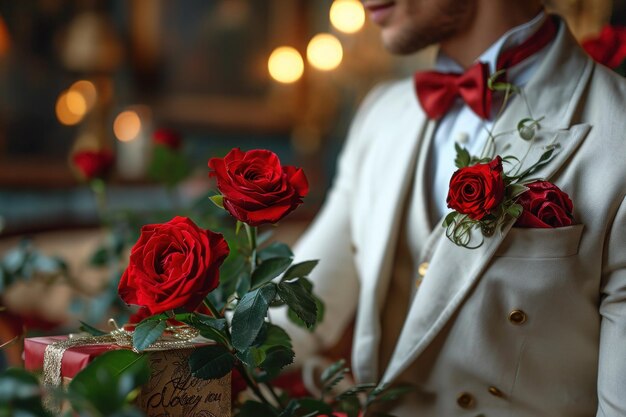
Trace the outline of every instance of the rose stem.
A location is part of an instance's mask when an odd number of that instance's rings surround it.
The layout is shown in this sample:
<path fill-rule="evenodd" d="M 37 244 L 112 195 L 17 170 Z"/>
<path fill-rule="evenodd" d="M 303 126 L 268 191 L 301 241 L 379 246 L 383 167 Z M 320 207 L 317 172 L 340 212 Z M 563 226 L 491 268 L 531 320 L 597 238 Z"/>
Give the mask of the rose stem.
<path fill-rule="evenodd" d="M 257 252 L 256 254 L 257 238 L 257 228 L 251 226 L 246 223 L 243 224 L 245 228 L 251 253 L 250 256 L 250 271 L 252 275 L 256 267 L 256 260 Z"/>

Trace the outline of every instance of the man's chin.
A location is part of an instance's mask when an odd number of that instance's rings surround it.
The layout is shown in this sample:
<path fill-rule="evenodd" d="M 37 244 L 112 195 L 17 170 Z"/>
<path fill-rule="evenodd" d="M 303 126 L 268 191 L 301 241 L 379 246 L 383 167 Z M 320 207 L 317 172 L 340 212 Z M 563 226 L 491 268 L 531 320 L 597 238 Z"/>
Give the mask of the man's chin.
<path fill-rule="evenodd" d="M 414 34 L 412 36 L 405 33 L 401 33 L 397 30 L 390 28 L 382 29 L 381 36 L 384 47 L 391 53 L 397 55 L 406 55 L 414 53 L 430 45 L 431 41 L 421 37 L 419 37 Z"/>

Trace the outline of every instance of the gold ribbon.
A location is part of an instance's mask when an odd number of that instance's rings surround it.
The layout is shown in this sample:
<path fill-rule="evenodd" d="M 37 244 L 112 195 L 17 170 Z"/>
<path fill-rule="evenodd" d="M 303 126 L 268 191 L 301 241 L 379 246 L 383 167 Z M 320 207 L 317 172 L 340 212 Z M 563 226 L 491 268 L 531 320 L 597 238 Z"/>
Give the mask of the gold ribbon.
<path fill-rule="evenodd" d="M 60 387 L 62 382 L 61 368 L 64 353 L 70 348 L 87 346 L 108 345 L 112 344 L 138 352 L 133 346 L 132 339 L 133 332 L 118 327 L 114 319 L 109 319 L 109 325 L 114 328 L 110 333 L 99 336 L 70 335 L 69 339 L 52 343 L 45 348 L 43 366 L 43 379 L 42 384 L 44 388 L 53 389 Z M 188 326 L 169 326 L 160 338 L 148 347 L 145 351 L 158 351 L 190 348 L 194 346 L 193 340 L 198 336 L 198 330 Z M 49 394 L 43 403 L 52 413 L 60 410 L 60 404 L 54 402 Z"/>

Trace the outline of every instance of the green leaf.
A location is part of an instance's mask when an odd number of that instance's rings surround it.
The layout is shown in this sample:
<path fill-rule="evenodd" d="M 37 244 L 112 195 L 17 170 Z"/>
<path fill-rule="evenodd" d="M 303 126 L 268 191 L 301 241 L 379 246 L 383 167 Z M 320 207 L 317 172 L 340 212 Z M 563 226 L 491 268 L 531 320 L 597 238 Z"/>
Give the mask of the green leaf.
<path fill-rule="evenodd" d="M 223 318 L 216 318 L 202 314 L 192 314 L 188 320 L 180 320 L 194 327 L 199 330 L 200 334 L 204 337 L 222 344 L 228 346 L 231 344 L 225 331 L 226 327 L 226 320 Z"/>
<path fill-rule="evenodd" d="M 251 278 L 251 285 L 253 289 L 258 287 L 268 282 L 282 274 L 292 263 L 292 258 L 271 258 L 261 263 L 254 271 Z"/>
<path fill-rule="evenodd" d="M 251 285 L 251 276 L 246 272 L 242 272 L 239 277 L 239 281 L 237 282 L 236 291 L 239 296 L 242 297 L 248 292 L 250 291 Z"/>
<path fill-rule="evenodd" d="M 518 184 L 510 184 L 506 189 L 509 198 L 512 199 L 522 194 L 528 190 L 528 187 Z"/>
<path fill-rule="evenodd" d="M 223 200 L 224 200 L 223 196 L 218 194 L 219 195 L 214 195 L 209 197 L 210 200 L 218 207 L 222 209 L 224 209 L 224 207 Z"/>
<path fill-rule="evenodd" d="M 310 260 L 293 265 L 287 270 L 281 280 L 282 281 L 286 281 L 294 278 L 307 277 L 310 273 L 315 267 L 319 262 L 318 260 Z"/>
<path fill-rule="evenodd" d="M 454 220 L 458 213 L 455 211 L 453 211 L 446 215 L 446 216 L 442 225 L 445 229 L 446 228 L 451 224 L 455 221 Z"/>
<path fill-rule="evenodd" d="M 346 363 L 345 359 L 340 359 L 329 366 L 322 372 L 321 377 L 321 383 L 325 384 L 337 375 L 341 373 L 342 375 L 346 369 L 345 367 Z"/>
<path fill-rule="evenodd" d="M 339 409 L 345 413 L 347 417 L 358 417 L 361 409 L 360 401 L 355 397 L 348 397 L 339 403 Z"/>
<path fill-rule="evenodd" d="M 302 279 L 298 279 L 294 281 L 282 282 L 277 285 L 277 290 L 280 297 L 288 306 L 309 328 L 315 325 L 317 318 L 317 308 L 314 296 L 303 285 L 300 281 Z"/>
<path fill-rule="evenodd" d="M 318 412 L 312 415 L 319 415 L 321 414 L 329 416 L 332 414 L 333 410 L 331 406 L 323 401 L 311 398 L 303 398 L 299 400 L 301 409 L 312 412 Z"/>
<path fill-rule="evenodd" d="M 411 385 L 400 385 L 383 390 L 381 394 L 377 397 L 376 401 L 384 402 L 393 401 L 410 392 L 415 390 L 415 387 Z"/>
<path fill-rule="evenodd" d="M 100 247 L 92 254 L 90 260 L 89 259 L 89 264 L 95 266 L 106 266 L 109 261 L 109 252 L 107 248 L 105 247 Z"/>
<path fill-rule="evenodd" d="M 339 401 L 351 396 L 355 396 L 360 393 L 367 392 L 375 388 L 378 385 L 374 383 L 367 383 L 363 384 L 358 384 L 346 390 L 337 396 L 336 395 L 336 400 Z"/>
<path fill-rule="evenodd" d="M 325 307 L 322 301 L 317 297 L 313 295 L 315 301 L 317 312 L 316 317 L 316 321 L 314 325 L 309 328 L 306 323 L 298 317 L 298 316 L 292 309 L 288 309 L 288 317 L 290 321 L 299 326 L 306 329 L 311 332 L 315 331 L 317 325 L 323 321 L 325 312 Z"/>
<path fill-rule="evenodd" d="M 292 399 L 287 405 L 283 411 L 284 412 L 280 413 L 279 417 L 293 417 L 295 412 L 300 408 L 300 404 L 299 401 L 295 400 Z"/>
<path fill-rule="evenodd" d="M 245 294 L 236 307 L 233 315 L 232 324 L 232 345 L 239 351 L 244 351 L 254 342 L 265 320 L 270 303 L 273 301 L 277 294 L 276 285 L 269 284 Z"/>
<path fill-rule="evenodd" d="M 33 375 L 22 369 L 14 368 L 10 368 L 0 374 L 0 404 L 14 403 L 19 401 L 30 400 L 37 400 L 41 392 L 37 378 Z"/>
<path fill-rule="evenodd" d="M 78 321 L 81 323 L 80 330 L 84 332 L 88 333 L 93 336 L 99 336 L 108 334 L 109 333 L 100 330 L 82 321 Z"/>
<path fill-rule="evenodd" d="M 238 417 L 278 417 L 278 414 L 274 408 L 267 404 L 248 400 L 240 407 Z"/>
<path fill-rule="evenodd" d="M 116 350 L 107 352 L 97 357 L 85 368 L 73 378 L 68 388 L 71 403 L 79 412 L 83 409 L 85 400 L 104 415 L 111 415 L 121 410 L 126 404 L 128 395 L 135 389 L 148 382 L 150 371 L 146 355 L 137 354 L 129 350 Z"/>
<path fill-rule="evenodd" d="M 261 348 L 266 350 L 269 348 L 276 346 L 283 346 L 288 348 L 292 348 L 292 343 L 290 338 L 288 334 L 280 327 L 266 322 L 263 327 L 258 337 L 254 344 Z"/>
<path fill-rule="evenodd" d="M 275 258 L 293 258 L 294 255 L 288 245 L 279 242 L 275 242 L 262 249 L 257 252 L 257 257 L 260 261 L 264 261 L 268 259 Z"/>
<path fill-rule="evenodd" d="M 244 223 L 238 220 L 236 222 L 235 235 L 239 235 L 239 233 L 244 224 Z M 223 209 L 223 206 L 222 207 Z"/>
<path fill-rule="evenodd" d="M 466 167 L 470 164 L 471 158 L 470 153 L 464 148 L 457 143 L 455 143 L 455 148 L 457 155 L 455 161 L 455 166 L 460 169 Z"/>
<path fill-rule="evenodd" d="M 252 346 L 242 352 L 238 352 L 236 355 L 239 359 L 249 367 L 255 368 L 262 364 L 266 358 L 266 352 L 263 350 Z"/>
<path fill-rule="evenodd" d="M 260 368 L 267 372 L 267 379 L 273 379 L 278 376 L 281 370 L 285 367 L 293 363 L 295 356 L 294 351 L 290 348 L 283 346 L 275 346 L 268 349 L 267 348 L 265 360 L 260 364 Z"/>
<path fill-rule="evenodd" d="M 233 368 L 235 363 L 235 358 L 223 345 L 211 345 L 198 348 L 193 351 L 189 358 L 189 364 L 192 375 L 198 378 L 207 380 L 210 379 L 218 379 L 223 377 L 229 373 Z"/>
<path fill-rule="evenodd" d="M 136 350 L 140 352 L 144 350 L 154 343 L 164 332 L 167 326 L 165 320 L 155 321 L 143 321 L 137 325 L 133 334 L 133 345 Z"/>
<path fill-rule="evenodd" d="M 522 214 L 523 210 L 523 206 L 519 204 L 514 204 L 507 208 L 507 214 L 515 218 L 517 218 Z"/>
<path fill-rule="evenodd" d="M 366 403 L 368 405 L 374 402 L 384 402 L 393 401 L 410 392 L 415 390 L 414 386 L 407 384 L 403 384 L 391 387 L 387 385 L 383 385 L 379 386 L 372 390 L 368 396 Z"/>

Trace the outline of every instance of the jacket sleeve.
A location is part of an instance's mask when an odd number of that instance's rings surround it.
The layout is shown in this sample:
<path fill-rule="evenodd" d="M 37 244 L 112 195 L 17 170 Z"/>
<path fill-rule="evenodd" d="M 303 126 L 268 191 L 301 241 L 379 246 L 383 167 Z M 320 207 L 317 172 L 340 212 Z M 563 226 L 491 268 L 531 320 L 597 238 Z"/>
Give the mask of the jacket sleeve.
<path fill-rule="evenodd" d="M 598 417 L 626 416 L 626 248 L 626 199 L 624 199 L 613 221 L 606 244 L 600 304 L 601 325 L 598 378 Z"/>
<path fill-rule="evenodd" d="M 347 140 L 339 156 L 337 175 L 322 207 L 313 222 L 294 247 L 295 262 L 310 260 L 320 260 L 310 277 L 314 285 L 314 292 L 325 304 L 324 320 L 312 333 L 295 325 L 288 320 L 285 308 L 277 309 L 271 316 L 272 321 L 286 330 L 291 336 L 296 357 L 296 365 L 300 365 L 308 358 L 336 344 L 354 317 L 358 300 L 359 282 L 353 256 L 351 220 L 355 186 L 359 173 L 359 162 L 367 144 L 363 132 L 367 117 L 373 104 L 378 99 L 383 89 L 382 85 L 370 92 L 361 105 L 351 125 Z"/>

